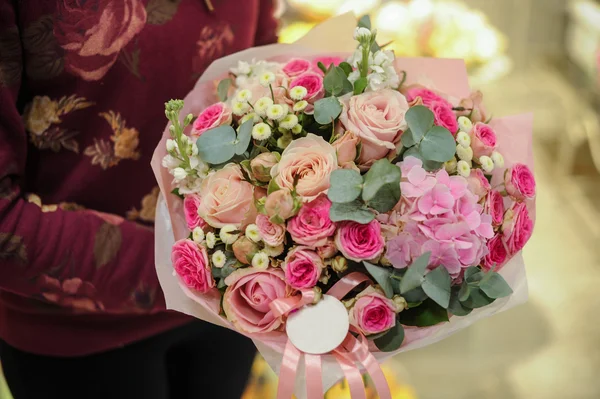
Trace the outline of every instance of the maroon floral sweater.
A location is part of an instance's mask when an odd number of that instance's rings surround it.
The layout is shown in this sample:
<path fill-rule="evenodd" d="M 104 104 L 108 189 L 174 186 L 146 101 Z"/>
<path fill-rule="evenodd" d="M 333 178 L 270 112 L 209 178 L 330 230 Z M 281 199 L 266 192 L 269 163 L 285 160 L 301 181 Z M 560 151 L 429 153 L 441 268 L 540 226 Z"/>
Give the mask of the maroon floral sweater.
<path fill-rule="evenodd" d="M 205 68 L 215 59 L 251 46 L 274 42 L 276 27 L 273 0 L 34 0 L 30 1 L 0 0 L 0 339 L 28 352 L 60 356 L 84 355 L 124 345 L 188 322 L 188 317 L 166 310 L 154 268 L 153 217 L 158 190 L 150 166 L 151 156 L 166 123 L 163 108 L 166 100 L 185 96 Z"/>

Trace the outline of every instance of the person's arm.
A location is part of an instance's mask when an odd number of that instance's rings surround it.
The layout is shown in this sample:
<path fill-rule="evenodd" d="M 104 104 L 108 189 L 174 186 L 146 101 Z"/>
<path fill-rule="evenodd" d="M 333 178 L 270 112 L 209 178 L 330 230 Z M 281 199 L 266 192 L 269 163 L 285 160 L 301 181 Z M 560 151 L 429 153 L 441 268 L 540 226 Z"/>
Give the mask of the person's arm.
<path fill-rule="evenodd" d="M 154 235 L 151 230 L 125 220 L 117 225 L 108 222 L 97 213 L 86 211 L 67 211 L 59 209 L 53 212 L 43 212 L 39 206 L 24 200 L 20 185 L 25 179 L 25 168 L 27 153 L 27 136 L 22 119 L 15 105 L 20 84 L 19 71 L 15 71 L 14 53 L 10 64 L 6 62 L 6 53 L 0 53 L 0 289 L 26 297 L 53 298 L 45 292 L 44 282 L 59 280 L 63 287 L 57 287 L 68 293 L 78 289 L 77 284 L 83 282 L 86 294 L 93 296 L 100 310 L 111 313 L 154 311 L 164 309 L 164 300 L 156 275 L 154 264 Z M 0 0 L 0 37 L 16 36 L 16 43 L 11 43 L 18 47 L 18 36 L 11 9 Z M 138 306 L 135 298 L 139 293 L 154 299 L 154 303 Z"/>
<path fill-rule="evenodd" d="M 254 46 L 258 46 L 270 44 L 277 42 L 278 20 L 275 14 L 278 4 L 281 0 L 260 0 L 260 5 L 258 22 L 257 26 L 258 28 L 255 35 Z"/>

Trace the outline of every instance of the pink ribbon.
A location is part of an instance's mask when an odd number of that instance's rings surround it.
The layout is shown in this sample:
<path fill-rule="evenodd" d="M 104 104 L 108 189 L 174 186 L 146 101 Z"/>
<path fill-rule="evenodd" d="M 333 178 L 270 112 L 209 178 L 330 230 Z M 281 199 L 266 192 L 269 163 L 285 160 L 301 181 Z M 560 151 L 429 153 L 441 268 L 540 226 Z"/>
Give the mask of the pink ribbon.
<path fill-rule="evenodd" d="M 361 372 L 357 364 L 362 365 L 370 375 L 381 399 L 391 399 L 391 392 L 379 364 L 369 349 L 367 338 L 352 326 L 351 331 L 357 334 L 360 340 L 349 331 L 342 344 L 331 353 L 339 364 L 349 385 L 352 399 L 366 399 L 365 389 Z M 277 399 L 288 399 L 292 397 L 296 379 L 296 375 L 302 353 L 288 340 L 284 354 L 280 372 Z M 322 378 L 322 368 L 321 355 L 304 354 L 306 370 L 306 390 L 308 399 L 323 399 Z M 270 307 L 276 317 L 284 316 L 308 304 L 314 303 L 316 295 L 313 290 L 302 290 L 300 295 L 276 300 L 271 303 Z M 326 293 L 340 300 L 356 287 L 365 282 L 372 283 L 368 277 L 356 271 L 344 277 Z"/>

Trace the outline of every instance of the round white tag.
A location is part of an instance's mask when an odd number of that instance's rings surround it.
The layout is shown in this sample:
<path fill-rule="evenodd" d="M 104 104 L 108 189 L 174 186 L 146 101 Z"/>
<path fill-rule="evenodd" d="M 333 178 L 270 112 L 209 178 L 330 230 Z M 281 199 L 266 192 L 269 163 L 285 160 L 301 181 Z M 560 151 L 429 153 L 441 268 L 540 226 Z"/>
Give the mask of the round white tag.
<path fill-rule="evenodd" d="M 308 305 L 290 315 L 287 321 L 286 329 L 288 337 L 297 349 L 306 353 L 313 354 L 325 354 L 337 348 L 344 340 L 349 330 L 349 318 L 347 310 L 343 304 L 335 297 L 323 294 L 323 298 L 315 305 Z"/>

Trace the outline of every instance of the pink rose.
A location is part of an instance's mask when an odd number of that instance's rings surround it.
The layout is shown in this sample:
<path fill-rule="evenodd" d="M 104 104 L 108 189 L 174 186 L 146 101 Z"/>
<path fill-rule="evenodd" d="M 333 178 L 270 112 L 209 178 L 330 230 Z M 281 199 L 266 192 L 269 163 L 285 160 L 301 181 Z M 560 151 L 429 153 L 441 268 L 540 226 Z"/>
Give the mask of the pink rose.
<path fill-rule="evenodd" d="M 471 131 L 471 146 L 473 150 L 473 154 L 476 159 L 482 156 L 490 156 L 497 146 L 497 137 L 495 132 L 490 126 L 480 122 L 477 122 L 473 127 Z"/>
<path fill-rule="evenodd" d="M 260 213 L 257 217 L 256 222 L 260 235 L 262 239 L 266 244 L 270 246 L 275 247 L 283 243 L 285 239 L 285 232 L 286 234 L 285 226 L 281 224 L 276 224 L 271 222 L 268 217 Z"/>
<path fill-rule="evenodd" d="M 295 77 L 300 75 L 310 70 L 311 69 L 311 65 L 310 61 L 303 59 L 295 58 L 287 62 L 283 67 L 283 71 L 287 76 L 291 77 Z"/>
<path fill-rule="evenodd" d="M 362 145 L 359 161 L 362 166 L 368 166 L 377 160 L 385 157 L 390 150 L 394 150 L 402 132 L 407 126 L 405 115 L 409 107 L 406 98 L 396 90 L 384 89 L 383 90 L 373 91 L 350 97 L 346 96 L 342 98 L 344 105 L 340 117 L 340 121 L 345 128 L 351 131 L 360 138 Z"/>
<path fill-rule="evenodd" d="M 487 242 L 488 254 L 484 257 L 482 265 L 485 271 L 490 270 L 493 266 L 495 271 L 499 271 L 506 261 L 508 256 L 506 248 L 501 236 L 497 235 Z"/>
<path fill-rule="evenodd" d="M 290 83 L 289 89 L 298 86 L 304 86 L 307 90 L 307 94 L 304 99 L 310 104 L 314 104 L 314 102 L 322 98 L 324 94 L 323 79 L 321 75 L 311 72 L 307 72 L 293 79 Z"/>
<path fill-rule="evenodd" d="M 316 248 L 317 252 L 321 258 L 326 259 L 330 258 L 337 254 L 338 250 L 333 239 L 328 239 L 326 243 L 323 245 Z"/>
<path fill-rule="evenodd" d="M 198 137 L 208 130 L 224 125 L 229 125 L 232 121 L 232 111 L 225 103 L 215 103 L 204 110 L 193 123 L 191 135 L 195 137 Z"/>
<path fill-rule="evenodd" d="M 396 320 L 396 307 L 393 301 L 372 287 L 369 287 L 356 296 L 357 300 L 349 312 L 350 323 L 361 331 L 366 336 L 384 332 L 395 326 Z"/>
<path fill-rule="evenodd" d="M 363 260 L 370 260 L 379 256 L 383 251 L 385 244 L 384 239 L 381 233 L 381 228 L 378 220 L 374 220 L 367 224 L 361 224 L 356 222 L 348 221 L 340 223 L 335 238 L 335 243 L 344 256 L 349 259 L 359 262 Z"/>
<path fill-rule="evenodd" d="M 322 70 L 318 67 L 318 63 L 320 62 L 324 65 L 326 69 L 332 64 L 336 65 L 337 67 L 340 63 L 344 62 L 344 58 L 338 57 L 333 56 L 333 57 L 324 56 L 322 57 L 317 57 L 312 60 L 313 68 L 314 71 L 321 74 L 324 74 Z"/>
<path fill-rule="evenodd" d="M 240 167 L 237 165 L 230 164 L 212 174 L 203 181 L 201 186 L 202 200 L 198 208 L 198 212 L 203 219 L 211 226 L 217 228 L 221 228 L 229 223 L 239 228 L 244 227 L 248 220 L 254 220 L 256 213 L 256 209 L 254 204 L 255 196 L 255 190 L 253 185 L 244 180 Z"/>
<path fill-rule="evenodd" d="M 250 265 L 253 257 L 260 249 L 257 244 L 252 241 L 244 236 L 235 241 L 232 246 L 232 250 L 237 260 L 243 264 Z"/>
<path fill-rule="evenodd" d="M 509 254 L 515 254 L 523 248 L 531 236 L 533 231 L 533 222 L 529 215 L 528 209 L 525 203 L 515 203 L 512 208 L 507 211 L 505 215 L 505 219 L 502 227 L 503 231 L 503 238 L 506 244 Z"/>
<path fill-rule="evenodd" d="M 271 169 L 271 175 L 279 186 L 290 190 L 294 190 L 294 183 L 297 179 L 296 191 L 304 203 L 312 201 L 321 194 L 326 193 L 330 185 L 330 174 L 338 168 L 336 150 L 320 136 L 309 133 L 306 137 L 292 141 L 282 153 L 280 162 Z"/>
<path fill-rule="evenodd" d="M 497 190 L 493 190 L 488 193 L 487 198 L 485 204 L 485 212 L 492 216 L 492 224 L 495 226 L 500 226 L 503 222 L 504 214 L 505 210 L 504 205 L 504 200 L 501 194 Z"/>
<path fill-rule="evenodd" d="M 434 114 L 434 123 L 435 125 L 443 127 L 447 129 L 454 135 L 456 134 L 459 128 L 456 116 L 451 106 L 447 106 L 445 103 L 439 102 L 435 102 L 428 106 Z"/>
<path fill-rule="evenodd" d="M 197 226 L 203 229 L 206 227 L 206 222 L 200 217 L 198 213 L 198 209 L 201 203 L 201 196 L 194 194 L 185 196 L 183 204 L 184 206 L 184 212 L 187 225 L 190 230 L 194 230 Z"/>
<path fill-rule="evenodd" d="M 488 117 L 487 112 L 483 104 L 483 96 L 480 91 L 476 91 L 471 94 L 469 98 L 464 99 L 460 102 L 459 106 L 465 108 L 465 111 L 459 112 L 459 115 L 466 116 L 470 115 L 470 119 L 474 122 L 483 122 L 487 121 Z"/>
<path fill-rule="evenodd" d="M 333 236 L 335 232 L 335 224 L 329 219 L 329 211 L 332 204 L 326 196 L 322 195 L 314 200 L 302 206 L 297 216 L 293 217 L 288 223 L 287 228 L 293 240 L 297 243 L 311 247 L 318 247 L 326 244 L 327 238 Z"/>
<path fill-rule="evenodd" d="M 275 317 L 269 306 L 274 300 L 289 297 L 295 292 L 285 281 L 283 270 L 270 268 L 265 270 L 261 270 L 250 267 L 236 270 L 225 279 L 227 287 L 223 297 L 223 308 L 228 320 L 239 330 L 248 333 L 262 333 L 269 332 L 279 329 L 284 323 L 282 317 Z"/>
<path fill-rule="evenodd" d="M 484 198 L 491 189 L 491 186 L 481 169 L 475 169 L 475 168 L 471 170 L 470 176 L 467 179 L 468 183 L 468 187 L 471 192 L 479 197 L 479 199 Z"/>
<path fill-rule="evenodd" d="M 189 239 L 178 240 L 174 245 L 173 244 L 171 258 L 175 271 L 181 278 L 185 285 L 201 293 L 205 293 L 215 286 L 215 282 L 212 276 L 206 248 L 197 244 Z"/>
<path fill-rule="evenodd" d="M 409 87 L 403 92 L 408 102 L 414 102 L 418 96 L 421 100 L 424 106 L 429 107 L 435 103 L 442 103 L 447 107 L 451 109 L 453 105 L 448 101 L 432 90 L 431 90 L 419 85 L 414 85 Z"/>
<path fill-rule="evenodd" d="M 299 246 L 291 250 L 286 257 L 283 265 L 286 281 L 294 288 L 299 289 L 310 288 L 314 287 L 317 283 L 322 271 L 325 267 L 321 258 L 317 253 L 307 247 Z"/>
<path fill-rule="evenodd" d="M 357 147 L 360 141 L 351 131 L 347 131 L 333 143 L 333 147 L 335 148 L 337 156 L 338 164 L 341 168 L 352 167 L 357 155 Z"/>
<path fill-rule="evenodd" d="M 286 188 L 283 188 L 268 195 L 265 201 L 265 211 L 271 222 L 281 224 L 294 215 L 296 211 L 296 202 L 290 189 Z"/>
<path fill-rule="evenodd" d="M 521 201 L 527 199 L 531 199 L 535 197 L 536 189 L 536 183 L 532 172 L 525 164 L 515 164 L 505 172 L 505 185 L 507 193 L 514 198 Z"/>

